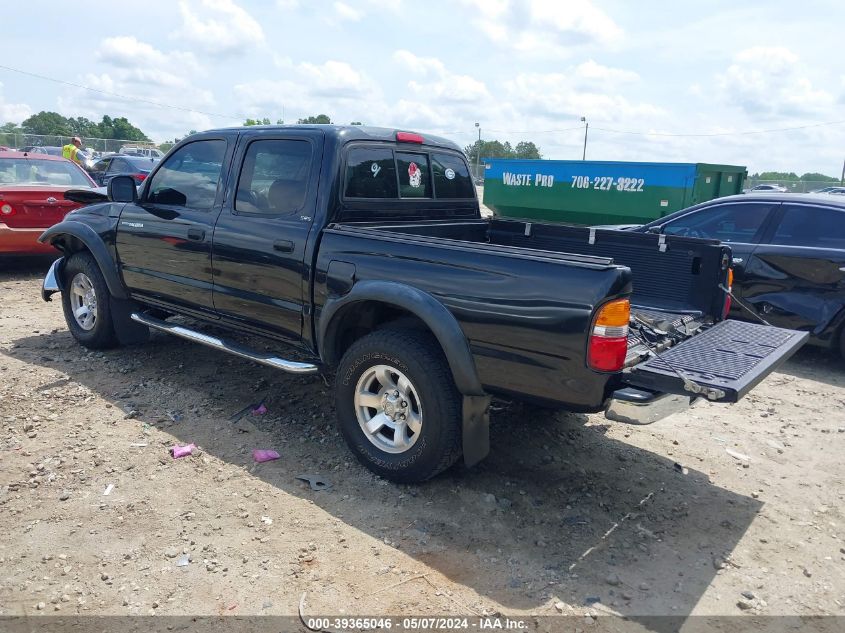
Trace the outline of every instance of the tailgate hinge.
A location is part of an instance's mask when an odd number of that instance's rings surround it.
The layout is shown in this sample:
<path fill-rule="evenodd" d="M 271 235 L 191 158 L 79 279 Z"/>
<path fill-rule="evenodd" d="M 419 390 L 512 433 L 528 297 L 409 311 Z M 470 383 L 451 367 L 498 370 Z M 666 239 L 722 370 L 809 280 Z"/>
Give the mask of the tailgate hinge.
<path fill-rule="evenodd" d="M 588 244 L 590 245 L 594 245 L 595 243 L 596 233 L 596 229 L 594 228 L 590 228 L 589 231 Z"/>
<path fill-rule="evenodd" d="M 666 252 L 667 248 L 666 239 L 666 235 L 664 234 L 660 234 L 659 237 L 658 242 L 659 252 L 664 253 L 662 252 Z"/>

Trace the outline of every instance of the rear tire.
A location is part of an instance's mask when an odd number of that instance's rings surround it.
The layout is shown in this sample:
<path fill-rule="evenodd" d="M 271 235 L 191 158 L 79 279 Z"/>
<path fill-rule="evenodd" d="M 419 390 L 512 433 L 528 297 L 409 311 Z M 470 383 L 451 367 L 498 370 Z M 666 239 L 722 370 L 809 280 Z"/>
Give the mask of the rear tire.
<path fill-rule="evenodd" d="M 336 375 L 335 393 L 338 422 L 342 435 L 359 461 L 376 474 L 399 483 L 417 483 L 431 478 L 453 465 L 462 455 L 461 400 L 448 365 L 436 339 L 427 332 L 404 329 L 384 329 L 372 333 L 356 341 L 343 356 Z"/>
<path fill-rule="evenodd" d="M 83 250 L 70 256 L 64 266 L 64 289 L 62 293 L 62 304 L 65 318 L 71 334 L 80 344 L 91 349 L 104 349 L 115 347 L 118 343 L 112 318 L 110 302 L 111 296 L 103 276 L 98 265 L 91 254 Z"/>

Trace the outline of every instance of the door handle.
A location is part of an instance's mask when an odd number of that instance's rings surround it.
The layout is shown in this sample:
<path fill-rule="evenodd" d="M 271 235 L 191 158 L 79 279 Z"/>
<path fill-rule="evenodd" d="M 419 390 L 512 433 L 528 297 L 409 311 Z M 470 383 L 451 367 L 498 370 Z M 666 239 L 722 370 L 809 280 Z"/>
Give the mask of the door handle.
<path fill-rule="evenodd" d="M 294 249 L 294 242 L 287 240 L 278 240 L 273 243 L 273 250 L 284 253 L 292 253 Z"/>
<path fill-rule="evenodd" d="M 198 241 L 204 240 L 205 236 L 205 231 L 201 229 L 189 228 L 187 232 L 187 236 L 189 240 Z"/>

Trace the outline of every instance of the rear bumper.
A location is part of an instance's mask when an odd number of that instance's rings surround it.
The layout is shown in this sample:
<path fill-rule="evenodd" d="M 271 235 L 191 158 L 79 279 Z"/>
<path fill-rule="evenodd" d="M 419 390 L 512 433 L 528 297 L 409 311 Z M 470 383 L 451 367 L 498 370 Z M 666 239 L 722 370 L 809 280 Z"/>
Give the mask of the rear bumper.
<path fill-rule="evenodd" d="M 0 253 L 7 254 L 41 254 L 56 253 L 56 249 L 52 245 L 39 243 L 37 239 L 47 228 L 14 228 L 10 227 L 4 223 L 0 222 Z"/>
<path fill-rule="evenodd" d="M 694 396 L 658 393 L 642 389 L 627 387 L 613 392 L 610 403 L 605 413 L 607 418 L 614 421 L 631 424 L 644 425 L 656 422 L 671 415 L 686 410 L 698 399 Z"/>

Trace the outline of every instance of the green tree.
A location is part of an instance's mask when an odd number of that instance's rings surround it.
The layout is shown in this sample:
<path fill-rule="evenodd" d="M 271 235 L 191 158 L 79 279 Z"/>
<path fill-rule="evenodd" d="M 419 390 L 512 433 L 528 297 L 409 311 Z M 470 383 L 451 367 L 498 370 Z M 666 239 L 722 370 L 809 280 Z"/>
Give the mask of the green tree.
<path fill-rule="evenodd" d="M 0 133 L 17 133 L 21 132 L 21 128 L 15 123 L 10 122 L 0 126 Z"/>
<path fill-rule="evenodd" d="M 100 138 L 139 141 L 144 141 L 149 142 L 150 139 L 141 130 L 130 123 L 126 117 L 113 118 L 104 115 L 102 120 L 93 131 L 92 136 L 96 136 Z"/>
<path fill-rule="evenodd" d="M 541 155 L 538 147 L 532 142 L 520 141 L 514 149 L 509 142 L 501 142 L 497 140 L 483 141 L 476 141 L 472 144 L 465 147 L 464 152 L 469 159 L 473 162 L 486 158 L 519 158 L 540 159 Z"/>
<path fill-rule="evenodd" d="M 269 118 L 266 117 L 262 119 L 254 119 L 250 118 L 246 119 L 243 125 L 246 126 L 270 125 L 271 123 Z"/>
<path fill-rule="evenodd" d="M 761 172 L 758 174 L 753 174 L 751 177 L 755 179 L 764 180 L 798 181 L 799 179 L 798 175 L 793 172 L 782 172 L 771 171 L 767 172 Z"/>
<path fill-rule="evenodd" d="M 68 120 L 63 116 L 55 112 L 42 111 L 31 116 L 22 122 L 21 126 L 24 132 L 31 134 L 42 135 L 57 135 L 68 136 L 72 135 L 72 129 Z"/>
<path fill-rule="evenodd" d="M 97 124 L 84 117 L 71 118 L 73 117 L 67 119 L 68 126 L 74 135 L 82 137 L 94 137 L 98 136 L 99 130 Z"/>
<path fill-rule="evenodd" d="M 329 116 L 324 114 L 319 114 L 319 115 L 298 119 L 297 124 L 331 124 L 332 122 Z"/>
<path fill-rule="evenodd" d="M 819 173 L 806 173 L 800 176 L 801 181 L 831 182 L 839 182 L 839 178 L 829 176 Z"/>
<path fill-rule="evenodd" d="M 516 144 L 514 153 L 516 158 L 525 159 L 541 159 L 542 157 L 537 147 L 533 142 L 527 141 L 522 141 Z"/>
<path fill-rule="evenodd" d="M 354 121 L 350 123 L 350 125 L 355 126 L 362 126 L 363 124 L 362 122 L 358 121 Z"/>

